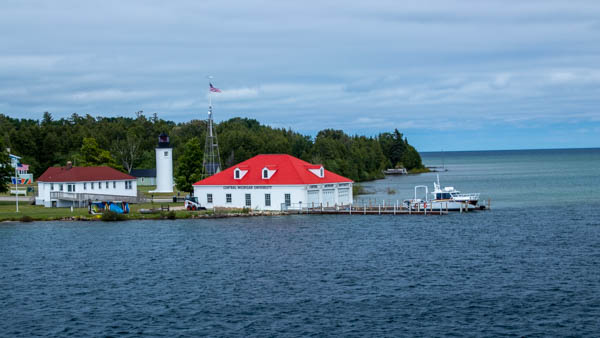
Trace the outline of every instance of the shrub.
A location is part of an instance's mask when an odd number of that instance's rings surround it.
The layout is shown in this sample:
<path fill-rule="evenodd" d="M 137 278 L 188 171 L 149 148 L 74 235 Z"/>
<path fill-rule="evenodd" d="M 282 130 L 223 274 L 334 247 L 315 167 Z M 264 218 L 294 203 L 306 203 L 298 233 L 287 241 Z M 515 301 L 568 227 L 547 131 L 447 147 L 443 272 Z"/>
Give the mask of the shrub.
<path fill-rule="evenodd" d="M 101 220 L 106 222 L 117 221 L 121 221 L 126 219 L 126 216 L 122 214 L 117 213 L 112 211 L 106 211 L 102 214 L 101 219 Z"/>
<path fill-rule="evenodd" d="M 177 218 L 176 215 L 175 211 L 169 211 L 167 212 L 161 212 L 159 218 L 165 219 L 169 219 L 173 220 Z"/>
<path fill-rule="evenodd" d="M 23 222 L 33 222 L 34 220 L 31 216 L 25 215 L 21 217 L 20 221 Z"/>

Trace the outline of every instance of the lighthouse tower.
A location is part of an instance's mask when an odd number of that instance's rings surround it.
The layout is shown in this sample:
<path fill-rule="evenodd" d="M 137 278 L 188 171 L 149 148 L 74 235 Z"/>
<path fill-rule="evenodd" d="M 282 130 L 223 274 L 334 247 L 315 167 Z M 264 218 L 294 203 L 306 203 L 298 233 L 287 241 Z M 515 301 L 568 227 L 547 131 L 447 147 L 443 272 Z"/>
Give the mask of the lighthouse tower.
<path fill-rule="evenodd" d="M 156 190 L 151 192 L 166 192 L 173 193 L 173 160 L 172 148 L 170 145 L 168 134 L 160 133 L 158 140 L 158 145 L 156 149 Z"/>

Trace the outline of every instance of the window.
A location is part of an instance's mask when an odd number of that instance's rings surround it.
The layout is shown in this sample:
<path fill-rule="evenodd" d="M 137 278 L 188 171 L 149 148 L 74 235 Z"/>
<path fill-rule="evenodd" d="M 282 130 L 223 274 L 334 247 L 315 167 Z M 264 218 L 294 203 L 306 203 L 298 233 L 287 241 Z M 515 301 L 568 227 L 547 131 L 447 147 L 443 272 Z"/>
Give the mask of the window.
<path fill-rule="evenodd" d="M 54 185 L 52 182 L 50 185 L 50 190 L 53 191 L 54 189 Z"/>
<path fill-rule="evenodd" d="M 251 205 L 251 194 L 245 194 L 245 206 L 250 207 Z"/>
<path fill-rule="evenodd" d="M 169 154 L 169 152 L 168 151 L 164 151 L 164 155 L 166 158 Z"/>
<path fill-rule="evenodd" d="M 94 190 L 94 182 L 91 182 L 91 190 Z"/>
<path fill-rule="evenodd" d="M 67 185 L 67 190 L 68 192 L 72 192 L 72 185 L 70 184 Z"/>
<path fill-rule="evenodd" d="M 59 190 L 62 191 L 63 191 L 63 184 L 60 184 L 59 186 Z"/>
<path fill-rule="evenodd" d="M 211 194 L 207 194 L 207 203 L 213 203 L 213 195 Z"/>
<path fill-rule="evenodd" d="M 116 189 L 116 181 L 113 181 L 113 188 Z"/>
<path fill-rule="evenodd" d="M 289 194 L 285 194 L 285 205 L 287 206 L 291 206 L 291 195 Z"/>
<path fill-rule="evenodd" d="M 232 195 L 230 194 L 226 194 L 226 203 L 232 203 Z"/>
<path fill-rule="evenodd" d="M 107 182 L 109 181 L 105 182 L 105 186 L 107 190 L 109 187 L 109 182 Z"/>
<path fill-rule="evenodd" d="M 76 184 L 73 184 L 72 187 L 72 191 L 75 192 L 76 190 Z"/>
<path fill-rule="evenodd" d="M 125 184 L 125 189 L 132 189 L 132 181 L 126 181 L 124 182 Z"/>
<path fill-rule="evenodd" d="M 267 194 L 269 193 L 265 194 L 265 206 L 271 206 L 271 194 Z"/>
<path fill-rule="evenodd" d="M 263 178 L 266 179 L 268 178 L 268 169 L 264 169 L 263 172 Z"/>
<path fill-rule="evenodd" d="M 83 189 L 86 190 L 87 190 L 87 183 L 84 182 L 83 185 Z"/>
<path fill-rule="evenodd" d="M 102 182 L 98 182 L 98 189 L 102 189 Z"/>
<path fill-rule="evenodd" d="M 239 179 L 240 177 L 240 171 L 236 169 L 235 172 L 235 179 Z"/>
<path fill-rule="evenodd" d="M 320 177 L 324 177 L 324 170 L 322 166 L 320 169 Z"/>

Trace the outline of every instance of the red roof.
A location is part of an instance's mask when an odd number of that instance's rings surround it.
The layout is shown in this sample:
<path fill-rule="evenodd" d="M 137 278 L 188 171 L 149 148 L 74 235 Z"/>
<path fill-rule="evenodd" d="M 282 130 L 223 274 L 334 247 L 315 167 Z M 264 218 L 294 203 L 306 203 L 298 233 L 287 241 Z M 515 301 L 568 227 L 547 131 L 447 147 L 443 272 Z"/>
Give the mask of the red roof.
<path fill-rule="evenodd" d="M 352 180 L 336 174 L 324 169 L 324 176 L 322 179 L 308 170 L 322 167 L 319 165 L 313 165 L 307 162 L 286 154 L 264 154 L 259 155 L 240 163 L 212 176 L 195 183 L 194 185 L 289 185 L 336 183 L 354 182 Z M 262 179 L 262 169 L 266 167 L 276 169 L 276 172 L 268 179 Z M 249 171 L 240 179 L 234 179 L 234 170 L 238 168 Z"/>
<path fill-rule="evenodd" d="M 66 167 L 49 167 L 38 179 L 39 182 L 70 182 L 93 181 L 118 180 L 134 180 L 137 178 L 121 172 L 113 168 L 104 166 L 98 167 L 73 167 L 69 169 Z"/>

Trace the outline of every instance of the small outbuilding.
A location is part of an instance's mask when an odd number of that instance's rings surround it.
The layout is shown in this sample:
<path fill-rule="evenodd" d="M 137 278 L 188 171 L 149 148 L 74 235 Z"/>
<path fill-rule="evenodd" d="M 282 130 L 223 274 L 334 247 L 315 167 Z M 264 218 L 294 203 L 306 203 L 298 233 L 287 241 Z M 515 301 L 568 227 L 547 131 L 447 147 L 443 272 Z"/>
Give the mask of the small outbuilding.
<path fill-rule="evenodd" d="M 136 177 L 138 186 L 155 186 L 156 184 L 156 169 L 154 168 L 152 169 L 132 169 L 130 173 L 130 175 Z"/>
<path fill-rule="evenodd" d="M 329 171 L 319 164 L 312 164 L 292 156 L 284 154 L 262 154 L 242 162 L 194 184 L 194 194 L 201 204 L 209 208 L 216 207 L 249 208 L 260 210 L 281 210 L 309 206 L 338 206 L 352 204 L 352 180 Z"/>

